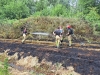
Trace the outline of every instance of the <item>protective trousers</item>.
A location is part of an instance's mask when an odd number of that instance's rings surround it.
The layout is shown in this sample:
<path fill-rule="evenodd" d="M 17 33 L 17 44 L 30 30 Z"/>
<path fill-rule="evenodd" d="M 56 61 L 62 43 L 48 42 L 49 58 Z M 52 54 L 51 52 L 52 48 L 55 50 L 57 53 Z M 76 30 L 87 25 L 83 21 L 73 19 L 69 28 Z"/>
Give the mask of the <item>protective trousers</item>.
<path fill-rule="evenodd" d="M 68 38 L 69 46 L 73 45 L 72 44 L 72 35 L 68 35 Z"/>
<path fill-rule="evenodd" d="M 24 32 L 23 35 L 22 43 L 24 43 L 26 39 L 26 34 Z"/>
<path fill-rule="evenodd" d="M 56 35 L 56 45 L 58 49 L 60 45 L 60 36 Z"/>

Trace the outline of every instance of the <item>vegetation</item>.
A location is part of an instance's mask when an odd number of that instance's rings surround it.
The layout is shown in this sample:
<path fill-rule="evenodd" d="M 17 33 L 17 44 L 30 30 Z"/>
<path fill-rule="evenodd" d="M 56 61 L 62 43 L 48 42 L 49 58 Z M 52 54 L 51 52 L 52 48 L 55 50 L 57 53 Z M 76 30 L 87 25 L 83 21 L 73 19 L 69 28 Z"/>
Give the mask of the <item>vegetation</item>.
<path fill-rule="evenodd" d="M 92 12 L 90 11 L 96 12 L 94 13 L 98 15 L 97 21 L 98 20 L 100 19 L 100 8 L 99 10 L 100 5 L 100 1 L 98 0 L 87 0 L 89 1 L 83 0 L 1 0 L 0 3 L 0 18 L 3 19 L 20 19 L 28 17 L 31 15 L 38 16 L 56 16 L 61 17 L 61 16 L 69 18 L 73 18 L 73 17 L 85 19 L 89 16 L 88 14 Z M 95 17 L 97 17 L 96 15 Z"/>
<path fill-rule="evenodd" d="M 0 64 L 1 66 L 0 67 L 0 75 L 10 75 L 8 68 L 8 59 L 6 58 L 4 62 L 4 63 L 1 62 Z M 2 65 L 3 64 L 3 66 Z"/>
<path fill-rule="evenodd" d="M 100 33 L 100 0 L 0 0 L 0 38 L 11 39 L 20 39 L 22 34 L 21 29 L 21 27 L 26 26 L 28 30 L 28 33 L 30 33 L 27 38 L 28 39 L 32 39 L 34 38 L 31 33 L 34 32 L 47 32 L 51 34 L 52 34 L 53 30 L 59 26 L 60 25 L 62 25 L 64 30 L 66 31 L 66 25 L 70 24 L 73 27 L 75 35 L 80 39 L 90 42 L 91 40 L 94 41 L 100 42 L 100 40 L 98 37 Z M 0 66 L 0 75 L 10 75 L 8 69 L 8 61 L 9 60 L 5 59 L 4 63 L 0 63 L 0 65 L 3 64 L 3 66 Z M 45 40 L 51 40 L 54 38 L 50 37 L 46 38 L 44 37 Z M 64 34 L 64 39 L 66 39 L 66 37 Z M 34 74 L 37 74 L 33 72 L 31 72 Z M 44 74 L 39 74 L 42 75 Z M 42 69 L 41 67 L 40 69 Z"/>
<path fill-rule="evenodd" d="M 20 28 L 23 26 L 27 26 L 28 29 L 30 33 L 36 31 L 40 31 L 52 33 L 52 32 L 56 26 L 62 25 L 65 29 L 66 24 L 70 24 L 74 27 L 75 31 L 78 35 L 82 35 L 82 36 L 86 35 L 88 33 L 92 35 L 98 35 L 100 32 L 100 8 L 100 0 L 87 0 L 89 1 L 83 0 L 1 0 L 0 3 L 0 37 L 3 38 L 20 38 L 21 34 Z M 89 29 L 89 30 L 87 29 L 88 27 Z"/>

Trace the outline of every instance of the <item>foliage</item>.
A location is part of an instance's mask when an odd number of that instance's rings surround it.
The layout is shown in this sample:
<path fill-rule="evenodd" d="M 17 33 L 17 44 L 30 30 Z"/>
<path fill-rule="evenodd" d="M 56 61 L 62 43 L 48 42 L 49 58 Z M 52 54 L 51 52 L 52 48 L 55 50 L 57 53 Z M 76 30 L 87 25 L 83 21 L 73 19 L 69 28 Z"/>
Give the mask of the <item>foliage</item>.
<path fill-rule="evenodd" d="M 61 4 L 57 4 L 56 6 L 52 8 L 51 15 L 52 16 L 66 16 L 66 7 Z"/>
<path fill-rule="evenodd" d="M 10 4 L 5 6 L 4 7 L 4 11 L 5 17 L 9 18 L 10 19 L 19 19 L 24 18 L 28 16 L 29 10 L 25 4 L 21 1 L 17 1 L 15 2 L 10 2 Z"/>
<path fill-rule="evenodd" d="M 38 15 L 43 16 L 50 16 L 48 15 L 53 16 L 63 16 L 63 17 L 67 15 L 65 8 L 66 9 L 66 7 L 65 7 L 61 4 L 57 4 L 55 7 L 51 6 L 49 6 L 49 7 L 44 9 L 39 12 L 35 12 L 34 16 L 40 16 Z"/>
<path fill-rule="evenodd" d="M 8 68 L 9 64 L 8 66 L 8 59 L 6 58 L 4 62 L 2 67 L 0 67 L 0 75 L 10 75 Z"/>
<path fill-rule="evenodd" d="M 16 34 L 20 33 L 19 32 L 18 28 L 14 25 L 13 26 L 13 22 L 17 21 L 15 20 L 5 20 L 7 19 L 3 20 L 5 21 L 1 20 L 0 29 L 0 38 L 8 38 L 9 39 L 14 38 L 18 38 L 18 35 L 14 35 Z M 20 35 L 19 34 L 19 36 L 20 36 Z"/>
<path fill-rule="evenodd" d="M 89 1 L 83 0 L 35 0 L 37 1 L 33 0 L 1 0 L 0 3 L 0 18 L 3 19 L 7 18 L 12 19 L 20 19 L 28 17 L 31 15 L 38 16 L 52 16 L 63 17 L 61 16 L 65 17 L 69 17 L 69 18 L 73 17 L 80 18 L 81 15 L 81 18 L 85 18 L 85 16 L 83 16 L 89 14 L 89 8 L 96 7 L 97 10 L 98 8 L 98 15 L 100 15 L 99 11 L 100 12 L 99 6 L 100 8 L 100 1 L 98 0 L 87 0 Z"/>
<path fill-rule="evenodd" d="M 98 15 L 97 11 L 98 13 L 97 8 L 93 7 L 94 8 L 90 8 L 90 12 L 85 16 L 87 17 L 85 17 L 87 21 L 91 22 L 93 27 L 93 33 L 96 34 L 95 32 L 96 30 L 96 26 L 95 26 L 99 20 L 100 18 L 99 13 Z M 99 28 L 98 29 L 99 31 Z"/>
<path fill-rule="evenodd" d="M 78 6 L 79 10 L 78 8 L 79 11 L 85 13 L 83 14 L 87 14 L 89 12 L 88 7 L 95 7 L 96 3 L 96 1 L 94 0 L 87 0 L 89 1 L 83 0 L 78 0 Z"/>
<path fill-rule="evenodd" d="M 56 6 L 54 5 L 59 4 L 60 0 L 48 0 L 49 4 L 50 5 Z"/>
<path fill-rule="evenodd" d="M 35 8 L 36 2 L 33 1 L 35 0 L 23 0 L 23 1 L 25 4 L 29 9 L 29 15 L 32 15 L 36 10 L 36 6 Z"/>
<path fill-rule="evenodd" d="M 46 0 L 39 0 L 41 1 L 37 1 L 36 4 L 36 10 L 39 11 L 40 11 L 46 8 L 48 4 L 48 1 Z"/>
<path fill-rule="evenodd" d="M 36 37 L 32 37 L 32 34 L 31 33 L 36 32 L 46 32 L 50 34 L 51 35 L 52 35 L 52 33 L 55 29 L 56 28 L 60 25 L 64 28 L 65 33 L 66 35 L 66 25 L 69 24 L 73 26 L 71 27 L 73 27 L 75 31 L 74 32 L 75 34 L 84 36 L 84 37 L 91 34 L 92 36 L 93 30 L 90 26 L 89 23 L 85 22 L 87 21 L 71 18 L 71 19 L 59 17 L 37 17 L 35 18 L 31 17 L 29 18 L 17 20 L 11 24 L 7 25 L 5 22 L 5 24 L 1 24 L 0 31 L 1 29 L 0 33 L 0 37 L 3 38 L 15 38 L 19 39 L 20 38 L 22 34 L 21 29 L 21 27 L 26 26 L 28 30 L 28 34 L 29 32 L 30 34 L 27 36 L 27 39 L 35 39 L 39 37 L 34 36 Z M 45 37 L 42 39 L 48 40 L 52 40 L 53 38 L 53 36 L 51 36 L 49 37 Z"/>
<path fill-rule="evenodd" d="M 49 33 L 53 33 L 52 32 L 57 26 L 62 25 L 70 24 L 74 26 L 76 30 L 75 32 L 81 35 L 85 34 L 85 27 L 89 27 L 91 23 L 91 27 L 87 32 L 93 33 L 93 29 L 96 30 L 100 30 L 100 28 L 96 28 L 93 26 L 97 25 L 100 26 L 99 24 L 100 18 L 100 8 L 99 10 L 100 5 L 100 1 L 98 0 L 87 0 L 89 1 L 83 0 L 35 0 L 37 1 L 33 0 L 1 0 L 0 3 L 0 36 L 2 38 L 19 38 L 22 34 L 20 30 L 21 27 L 25 25 L 26 26 L 28 27 L 29 31 L 33 32 L 36 31 L 41 31 L 45 32 L 48 31 Z M 33 17 L 38 17 L 36 18 L 31 18 L 29 16 L 31 15 Z M 78 31 L 79 31 L 79 28 L 83 30 L 80 30 L 80 34 Z M 75 27 L 74 25 L 75 25 L 77 26 Z M 27 18 L 28 16 L 29 18 Z M 15 23 L 14 21 L 15 19 Z M 65 20 L 66 19 L 68 20 Z M 83 25 L 85 26 L 82 26 Z"/>
<path fill-rule="evenodd" d="M 99 13 L 98 15 L 97 11 L 98 13 L 97 8 L 93 7 L 94 8 L 90 8 L 90 12 L 86 15 L 86 20 L 87 20 L 93 23 L 95 20 L 95 22 L 99 20 L 100 18 Z"/>

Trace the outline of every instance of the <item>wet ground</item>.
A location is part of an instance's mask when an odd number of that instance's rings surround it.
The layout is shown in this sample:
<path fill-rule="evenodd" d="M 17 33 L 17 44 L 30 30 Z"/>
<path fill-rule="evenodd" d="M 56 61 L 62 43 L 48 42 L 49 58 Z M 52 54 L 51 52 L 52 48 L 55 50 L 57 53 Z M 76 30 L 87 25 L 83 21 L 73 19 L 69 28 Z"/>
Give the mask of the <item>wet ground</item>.
<path fill-rule="evenodd" d="M 79 46 L 73 45 L 73 47 L 69 47 L 66 45 L 65 45 L 60 48 L 59 49 L 54 46 L 51 46 L 47 44 L 33 44 L 27 43 L 23 44 L 16 42 L 18 43 L 14 42 L 5 42 L 1 41 L 0 44 L 0 52 L 4 52 L 4 50 L 9 49 L 10 49 L 9 55 L 13 55 L 16 52 L 20 53 L 18 54 L 23 53 L 23 54 L 21 55 L 25 57 L 30 55 L 35 56 L 37 56 L 39 58 L 39 62 L 41 62 L 44 58 L 48 61 L 52 62 L 53 63 L 58 63 L 56 62 L 62 63 L 64 67 L 71 66 L 73 66 L 76 72 L 82 75 L 100 75 L 100 44 L 93 44 L 89 45 L 89 44 L 83 46 Z M 20 60 L 20 56 L 19 54 L 19 58 Z"/>

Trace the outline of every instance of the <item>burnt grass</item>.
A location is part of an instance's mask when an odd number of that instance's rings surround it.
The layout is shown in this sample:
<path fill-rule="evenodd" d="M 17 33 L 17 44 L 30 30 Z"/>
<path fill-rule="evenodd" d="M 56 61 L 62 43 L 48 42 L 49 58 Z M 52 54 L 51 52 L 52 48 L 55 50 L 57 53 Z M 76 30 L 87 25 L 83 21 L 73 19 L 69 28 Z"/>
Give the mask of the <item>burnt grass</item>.
<path fill-rule="evenodd" d="M 72 47 L 64 46 L 58 49 L 54 46 L 50 46 L 47 44 L 43 45 L 39 44 L 31 44 L 27 43 L 23 44 L 14 42 L 10 43 L 12 42 L 6 42 L 0 41 L 0 52 L 4 52 L 4 50 L 9 49 L 10 49 L 10 52 L 7 54 L 12 55 L 16 52 L 18 52 L 20 54 L 22 52 L 23 52 L 23 56 L 25 57 L 31 55 L 34 57 L 37 56 L 39 58 L 39 62 L 41 62 L 44 58 L 48 61 L 54 63 L 62 63 L 65 68 L 68 66 L 73 66 L 75 70 L 75 72 L 76 72 L 82 75 L 100 75 L 100 51 L 96 51 L 95 49 L 99 49 L 98 50 L 100 49 L 100 45 L 98 46 L 80 46 L 76 47 L 74 46 Z M 21 56 L 19 54 L 19 60 Z M 91 50 L 88 50 L 89 49 Z"/>

